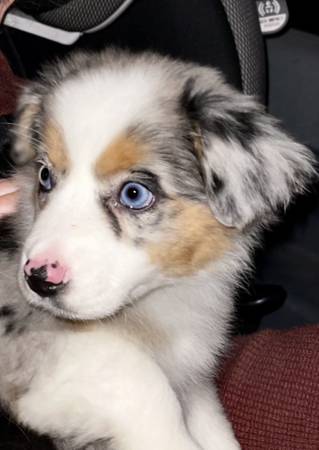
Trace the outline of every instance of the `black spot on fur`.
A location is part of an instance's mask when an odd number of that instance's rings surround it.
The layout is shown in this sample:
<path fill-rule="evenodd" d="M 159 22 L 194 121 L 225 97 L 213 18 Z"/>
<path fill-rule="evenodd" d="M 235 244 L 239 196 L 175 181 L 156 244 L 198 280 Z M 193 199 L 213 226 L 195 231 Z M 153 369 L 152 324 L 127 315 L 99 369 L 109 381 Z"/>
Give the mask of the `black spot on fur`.
<path fill-rule="evenodd" d="M 112 229 L 117 237 L 120 237 L 122 233 L 122 230 L 118 219 L 114 212 L 109 204 L 109 199 L 106 199 L 102 198 L 101 200 L 103 207 L 103 208 L 107 215 L 110 221 L 112 228 Z"/>
<path fill-rule="evenodd" d="M 186 81 L 184 88 L 181 95 L 180 103 L 182 107 L 183 110 L 186 111 L 191 119 L 195 119 L 197 118 L 193 116 L 197 113 L 196 102 L 196 97 L 194 97 L 194 86 L 195 82 L 194 78 L 191 78 Z"/>
<path fill-rule="evenodd" d="M 228 194 L 229 195 L 222 196 L 222 203 L 221 203 L 219 208 L 222 213 L 223 216 L 226 217 L 231 218 L 233 223 L 235 223 L 239 221 L 240 220 L 240 216 L 235 200 L 232 195 Z"/>
<path fill-rule="evenodd" d="M 16 329 L 15 322 L 11 321 L 7 323 L 5 327 L 5 334 L 7 335 L 13 333 L 15 330 Z"/>
<path fill-rule="evenodd" d="M 149 171 L 145 169 L 136 169 L 131 171 L 132 176 L 134 177 L 134 181 L 139 182 L 146 186 L 158 199 L 161 198 L 167 198 L 166 194 L 163 190 L 160 183 L 160 177 L 154 173 Z"/>
<path fill-rule="evenodd" d="M 216 173 L 212 172 L 211 173 L 211 188 L 214 193 L 217 194 L 224 189 L 225 185 L 224 182 Z"/>
<path fill-rule="evenodd" d="M 251 143 L 259 134 L 258 130 L 255 124 L 255 117 L 253 112 L 242 112 L 231 110 L 225 111 L 225 115 L 218 116 L 218 114 L 214 115 L 214 111 L 212 108 L 211 114 L 203 116 L 202 121 L 200 122 L 205 132 L 212 133 L 224 141 L 237 141 L 242 147 L 246 151 L 252 152 Z"/>
<path fill-rule="evenodd" d="M 0 318 L 9 317 L 11 317 L 15 315 L 15 310 L 13 306 L 9 305 L 5 305 L 0 308 Z"/>
<path fill-rule="evenodd" d="M 185 84 L 184 89 L 181 96 L 181 105 L 184 110 L 191 121 L 197 123 L 205 128 L 205 124 L 208 118 L 207 113 L 209 109 L 209 100 L 212 96 L 210 90 L 200 91 L 196 91 L 195 86 L 195 80 L 191 77 Z"/>
<path fill-rule="evenodd" d="M 232 108 L 228 97 L 213 93 L 209 90 L 196 91 L 194 87 L 194 79 L 190 78 L 186 83 L 181 98 L 181 103 L 189 118 L 199 124 L 203 132 L 213 133 L 222 140 L 230 140 L 239 142 L 243 148 L 248 151 L 252 151 L 250 144 L 252 140 L 260 135 L 260 131 L 258 125 L 258 111 L 236 109 L 236 104 Z"/>
<path fill-rule="evenodd" d="M 259 112 L 256 112 L 252 110 L 250 111 L 228 110 L 227 112 L 232 119 L 232 123 L 234 128 L 233 132 L 237 139 L 245 150 L 251 150 L 248 144 L 253 140 L 261 135 L 261 132 L 258 125 L 258 116 Z"/>
<path fill-rule="evenodd" d="M 0 220 L 0 251 L 5 251 L 11 254 L 16 252 L 18 250 L 18 246 L 16 234 L 12 219 L 12 218 L 8 217 L 10 218 L 5 218 Z"/>
<path fill-rule="evenodd" d="M 21 325 L 17 330 L 17 334 L 20 335 L 24 334 L 25 330 L 26 332 L 27 327 L 25 325 Z"/>

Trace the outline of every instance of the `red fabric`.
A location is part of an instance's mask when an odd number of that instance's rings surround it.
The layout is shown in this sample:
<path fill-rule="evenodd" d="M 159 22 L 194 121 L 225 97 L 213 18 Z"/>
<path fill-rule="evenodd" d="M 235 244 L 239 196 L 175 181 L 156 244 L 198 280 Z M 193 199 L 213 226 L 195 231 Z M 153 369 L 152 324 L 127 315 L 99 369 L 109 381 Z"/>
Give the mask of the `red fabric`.
<path fill-rule="evenodd" d="M 3 54 L 0 51 L 0 116 L 10 114 L 15 110 L 16 101 L 17 95 L 22 84 L 22 80 L 14 75 Z"/>
<path fill-rule="evenodd" d="M 244 450 L 319 450 L 319 326 L 309 326 L 302 328 L 285 331 L 265 331 L 249 336 L 238 338 L 234 343 L 230 357 L 225 362 L 219 379 L 220 394 L 226 410 L 235 430 L 236 435 Z"/>

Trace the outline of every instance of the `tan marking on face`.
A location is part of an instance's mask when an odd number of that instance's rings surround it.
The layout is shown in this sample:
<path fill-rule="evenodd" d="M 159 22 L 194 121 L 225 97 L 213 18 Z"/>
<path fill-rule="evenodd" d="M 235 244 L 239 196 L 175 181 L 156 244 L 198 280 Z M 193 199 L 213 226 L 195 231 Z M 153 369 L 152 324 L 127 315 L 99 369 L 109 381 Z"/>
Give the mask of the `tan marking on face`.
<path fill-rule="evenodd" d="M 15 147 L 13 153 L 13 157 L 16 163 L 23 164 L 30 160 L 32 160 L 36 155 L 34 142 L 31 137 L 31 129 L 34 119 L 36 115 L 39 111 L 39 105 L 35 104 L 30 104 L 20 115 L 16 126 L 16 130 Z"/>
<path fill-rule="evenodd" d="M 65 145 L 64 138 L 62 132 L 56 124 L 52 122 L 48 122 L 44 130 L 44 144 L 47 151 L 48 157 L 53 166 L 60 172 L 65 172 L 69 168 L 70 164 Z"/>
<path fill-rule="evenodd" d="M 208 206 L 202 205 L 183 200 L 177 200 L 172 202 L 170 208 L 175 209 L 174 221 L 168 229 L 167 235 L 159 242 L 150 244 L 147 249 L 151 260 L 155 265 L 159 266 L 164 273 L 174 276 L 181 276 L 190 275 L 205 267 L 209 263 L 222 257 L 225 252 L 231 248 L 233 230 L 228 229 L 216 220 Z"/>
<path fill-rule="evenodd" d="M 95 171 L 98 177 L 103 177 L 113 175 L 119 172 L 127 170 L 145 161 L 148 157 L 148 153 L 144 145 L 135 137 L 122 135 L 115 139 L 98 158 L 95 167 Z"/>

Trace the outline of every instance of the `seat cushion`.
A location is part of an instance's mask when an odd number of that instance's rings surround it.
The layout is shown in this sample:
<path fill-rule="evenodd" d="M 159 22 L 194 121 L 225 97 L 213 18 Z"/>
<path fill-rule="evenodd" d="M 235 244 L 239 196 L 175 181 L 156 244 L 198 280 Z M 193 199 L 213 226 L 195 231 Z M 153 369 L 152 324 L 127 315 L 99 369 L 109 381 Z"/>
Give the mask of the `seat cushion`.
<path fill-rule="evenodd" d="M 319 449 L 319 354 L 318 346 L 319 336 L 319 326 L 315 325 L 283 331 L 272 331 L 268 330 L 247 336 L 239 337 L 234 341 L 232 350 L 225 361 L 219 377 L 220 394 L 228 415 L 233 424 L 236 435 L 244 450 L 314 450 Z"/>

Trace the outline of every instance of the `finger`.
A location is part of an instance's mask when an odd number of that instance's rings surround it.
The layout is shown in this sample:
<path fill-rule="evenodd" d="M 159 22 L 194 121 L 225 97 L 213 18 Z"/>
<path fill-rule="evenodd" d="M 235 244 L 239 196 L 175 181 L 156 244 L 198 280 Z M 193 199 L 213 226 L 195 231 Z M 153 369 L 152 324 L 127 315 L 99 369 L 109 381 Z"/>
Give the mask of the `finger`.
<path fill-rule="evenodd" d="M 14 2 L 14 0 L 2 0 L 0 3 L 0 25 L 4 18 L 5 14 L 8 9 Z"/>
<path fill-rule="evenodd" d="M 17 186 L 12 181 L 8 179 L 5 179 L 1 180 L 0 178 L 0 198 L 5 195 L 17 192 L 18 190 Z"/>
<path fill-rule="evenodd" d="M 18 200 L 18 194 L 17 192 L 13 192 L 2 197 L 0 197 L 0 218 L 4 216 L 10 215 L 15 213 L 16 211 Z"/>

